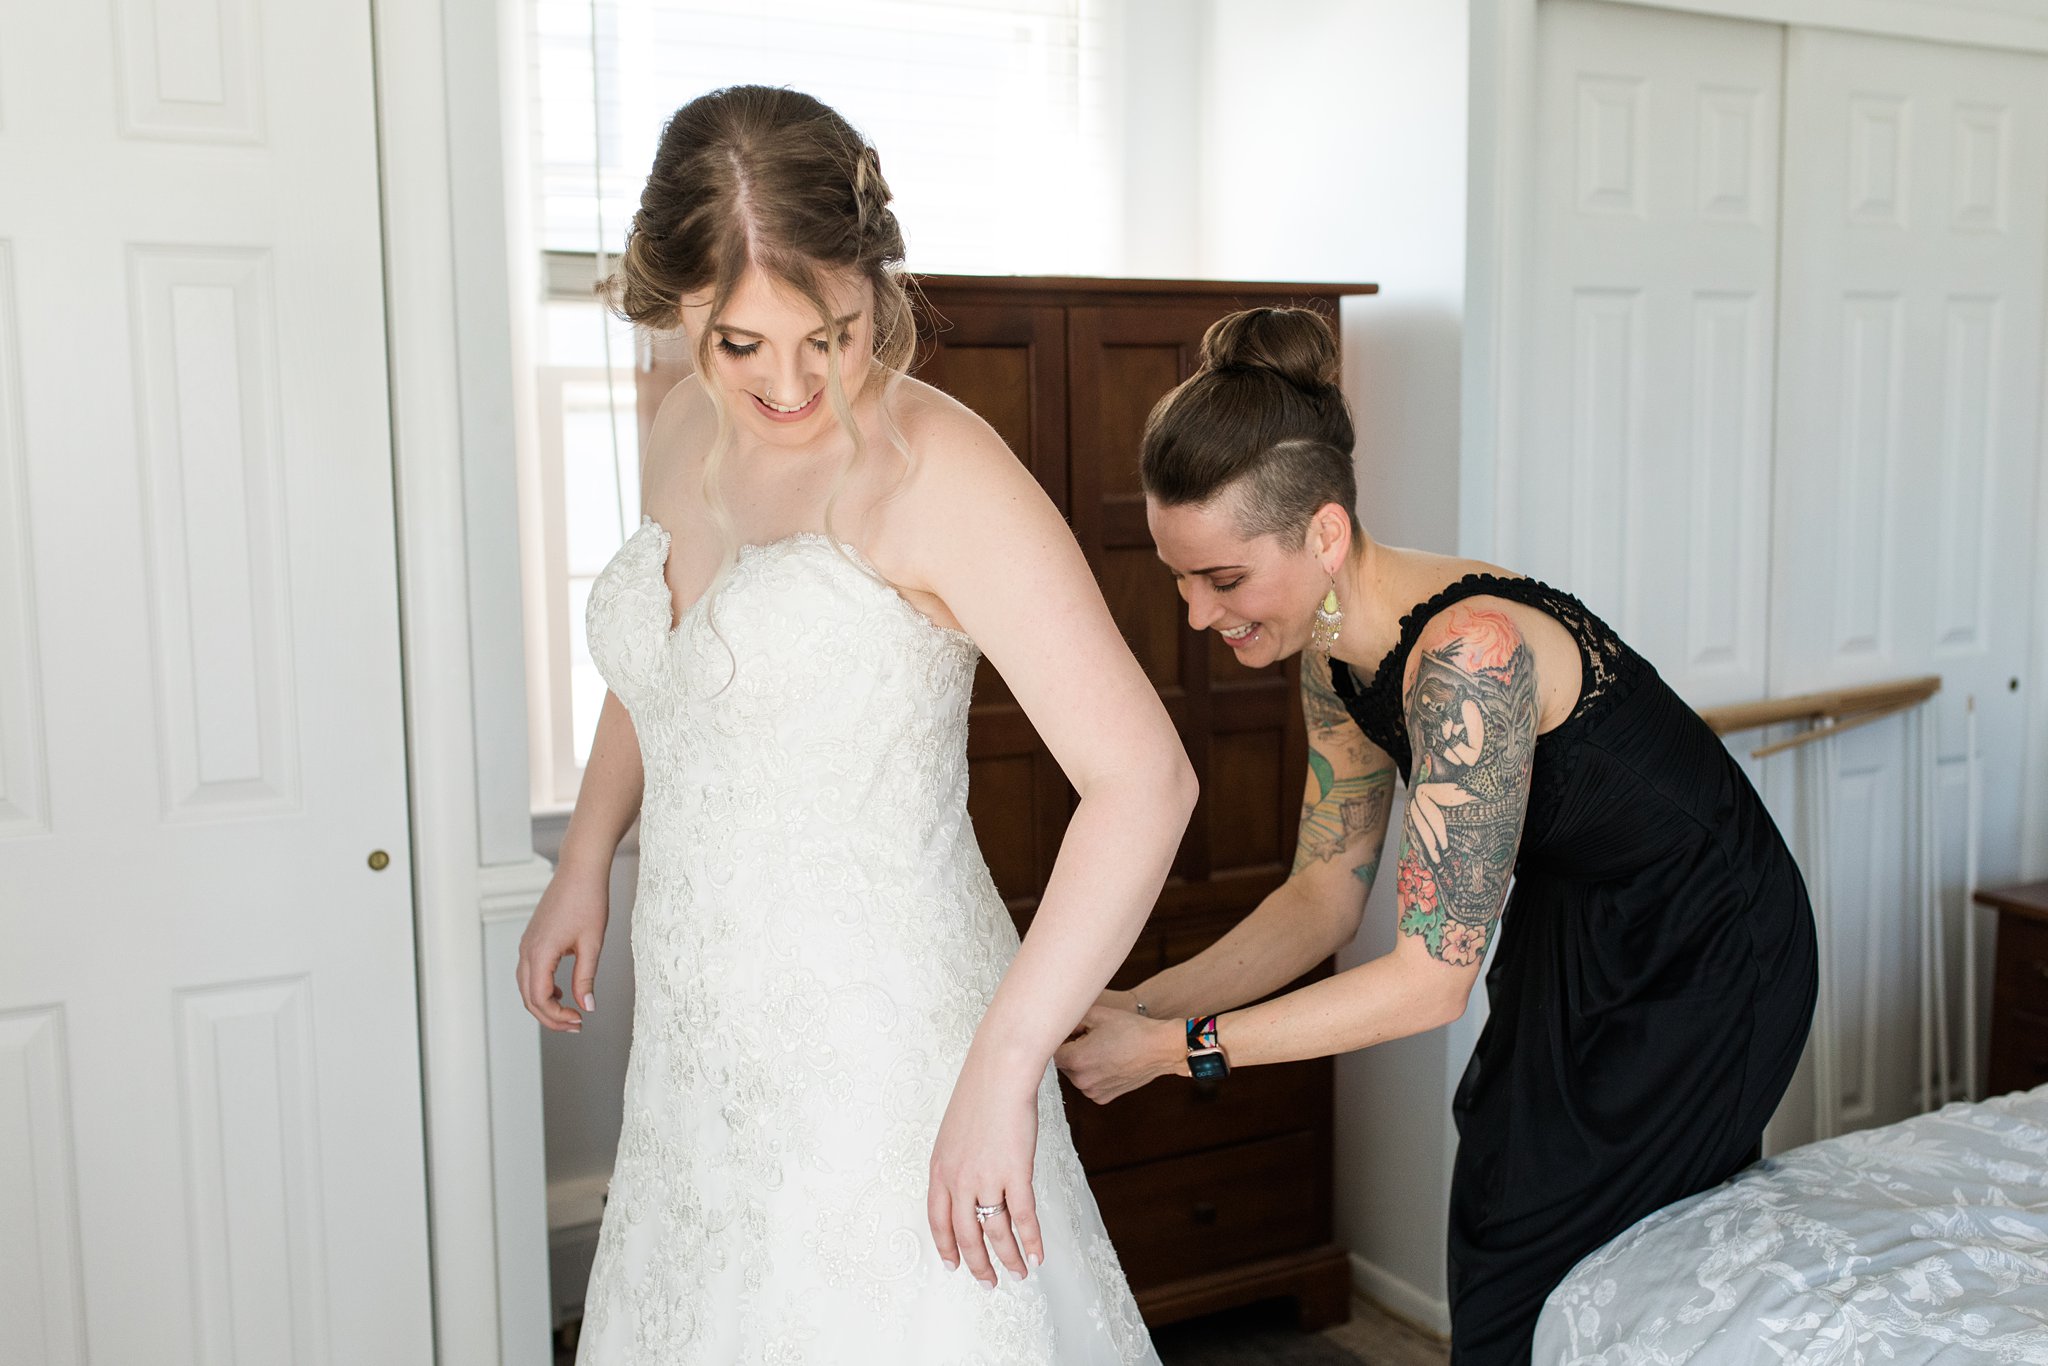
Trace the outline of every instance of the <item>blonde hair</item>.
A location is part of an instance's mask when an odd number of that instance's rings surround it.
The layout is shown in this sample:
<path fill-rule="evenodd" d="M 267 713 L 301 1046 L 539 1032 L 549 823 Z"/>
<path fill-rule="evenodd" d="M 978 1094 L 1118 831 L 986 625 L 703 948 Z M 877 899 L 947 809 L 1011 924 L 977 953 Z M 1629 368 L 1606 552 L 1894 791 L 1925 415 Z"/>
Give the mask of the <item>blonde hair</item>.
<path fill-rule="evenodd" d="M 680 108 L 666 124 L 616 273 L 599 286 L 616 312 L 650 331 L 676 328 L 684 299 L 710 294 L 709 322 L 717 322 L 748 268 L 758 268 L 817 309 L 828 345 L 827 402 L 853 446 L 827 494 L 826 534 L 838 550 L 832 515 L 867 446 L 840 378 L 841 344 L 820 277 L 846 271 L 866 280 L 873 292 L 870 374 L 883 377 L 880 418 L 885 437 L 909 467 L 910 452 L 890 416 L 890 398 L 916 347 L 912 311 L 902 274 L 904 243 L 877 152 L 842 116 L 819 100 L 791 89 L 737 85 L 703 95 Z M 716 434 L 704 460 L 701 483 L 707 510 L 726 541 L 718 569 L 705 593 L 707 606 L 735 562 L 740 538 L 717 481 L 734 436 L 733 416 L 716 386 L 704 384 L 717 416 Z M 694 347 L 697 374 L 710 374 L 715 330 L 708 324 Z"/>

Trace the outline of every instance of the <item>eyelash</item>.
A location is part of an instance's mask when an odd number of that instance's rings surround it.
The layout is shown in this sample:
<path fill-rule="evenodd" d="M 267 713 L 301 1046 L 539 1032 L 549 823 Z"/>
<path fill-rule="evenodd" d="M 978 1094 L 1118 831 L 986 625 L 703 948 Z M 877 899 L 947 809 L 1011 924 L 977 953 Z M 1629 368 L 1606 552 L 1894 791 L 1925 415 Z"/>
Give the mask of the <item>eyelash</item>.
<path fill-rule="evenodd" d="M 719 350 L 728 356 L 737 359 L 748 358 L 755 354 L 759 347 L 758 342 L 742 346 L 734 344 L 728 339 L 721 337 L 716 344 Z M 811 342 L 821 353 L 829 354 L 830 347 L 820 338 Z M 850 331 L 841 334 L 838 340 L 842 350 L 850 345 L 851 339 Z"/>
<path fill-rule="evenodd" d="M 1226 583 L 1212 583 L 1216 592 L 1227 592 L 1232 590 L 1238 586 L 1243 582 L 1242 578 Z"/>

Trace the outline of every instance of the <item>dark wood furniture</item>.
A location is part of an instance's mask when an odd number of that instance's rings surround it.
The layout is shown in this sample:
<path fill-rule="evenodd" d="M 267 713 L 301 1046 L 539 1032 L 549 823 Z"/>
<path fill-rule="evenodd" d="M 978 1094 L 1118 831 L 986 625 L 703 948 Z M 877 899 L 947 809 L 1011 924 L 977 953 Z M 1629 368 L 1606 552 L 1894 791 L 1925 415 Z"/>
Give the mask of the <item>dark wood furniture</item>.
<path fill-rule="evenodd" d="M 2048 880 L 2002 889 L 1979 889 L 1974 899 L 1998 911 L 1987 1093 L 1998 1095 L 2048 1084 Z"/>
<path fill-rule="evenodd" d="M 1063 278 L 922 276 L 917 375 L 972 407 L 996 429 L 1064 512 L 1135 655 L 1159 690 L 1202 783 L 1202 797 L 1153 916 L 1113 985 L 1127 986 L 1210 945 L 1284 879 L 1291 863 L 1306 757 L 1295 665 L 1245 670 L 1215 636 L 1189 630 L 1175 585 L 1152 550 L 1136 468 L 1144 418 L 1164 393 L 1192 372 L 1204 330 L 1236 307 L 1277 304 L 1316 306 L 1335 318 L 1341 296 L 1374 292 L 1371 285 L 1264 284 Z M 1349 1257 L 1331 1241 L 1333 1064 L 1326 1059 L 1243 1071 L 1212 1088 L 1169 1077 L 1102 1107 L 1067 1089 L 1067 1115 L 1105 1222 L 1148 1322 L 1158 1324 L 1264 1298 L 1293 1297 L 1305 1326 L 1322 1327 L 1349 1317 Z M 982 851 L 1021 931 L 1028 928 L 1074 803 L 1074 793 L 998 675 L 983 663 L 970 715 L 970 809 Z M 657 357 L 639 381 L 643 427 L 688 361 Z"/>

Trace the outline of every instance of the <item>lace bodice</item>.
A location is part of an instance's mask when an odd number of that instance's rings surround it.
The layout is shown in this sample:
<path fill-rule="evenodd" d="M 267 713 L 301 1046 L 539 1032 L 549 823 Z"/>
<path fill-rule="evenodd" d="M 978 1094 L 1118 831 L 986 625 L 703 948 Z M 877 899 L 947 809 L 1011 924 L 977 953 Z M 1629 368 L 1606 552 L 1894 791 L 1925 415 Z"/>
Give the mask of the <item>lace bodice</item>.
<path fill-rule="evenodd" d="M 583 1363 L 760 1362 L 1124 1363 L 1156 1360 L 1078 1168 L 1051 1069 L 1041 1083 L 1036 1191 L 1047 1240 L 1047 1266 L 992 1293 L 938 1262 L 924 1214 L 930 1148 L 965 1051 L 1019 942 L 975 843 L 967 812 L 966 721 L 978 651 L 969 637 L 924 618 L 852 549 L 811 533 L 745 548 L 716 592 L 675 617 L 664 573 L 668 534 L 646 521 L 593 584 L 586 613 L 591 657 L 634 721 L 645 777 L 632 938 L 636 993 L 623 1134 L 587 1303 Z"/>
<path fill-rule="evenodd" d="M 808 532 L 763 545 L 746 545 L 716 596 L 690 605 L 671 628 L 672 600 L 663 572 L 668 535 L 650 519 L 593 585 L 586 614 L 592 660 L 632 715 L 647 777 L 641 817 L 643 862 L 652 854 L 661 873 L 729 882 L 743 858 L 795 852 L 850 859 L 874 875 L 909 874 L 952 843 L 966 837 L 966 718 L 978 652 L 970 638 L 922 617 L 850 549 Z"/>

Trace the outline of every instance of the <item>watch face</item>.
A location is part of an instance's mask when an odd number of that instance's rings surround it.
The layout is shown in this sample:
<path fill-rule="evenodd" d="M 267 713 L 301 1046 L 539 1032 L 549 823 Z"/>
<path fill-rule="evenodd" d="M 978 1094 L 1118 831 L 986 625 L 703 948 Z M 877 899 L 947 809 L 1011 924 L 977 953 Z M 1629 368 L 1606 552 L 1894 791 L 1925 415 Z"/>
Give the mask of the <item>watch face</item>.
<path fill-rule="evenodd" d="M 1191 1077 L 1198 1080 L 1219 1080 L 1228 1074 L 1228 1065 L 1220 1050 L 1195 1052 L 1188 1055 L 1188 1061 Z"/>

